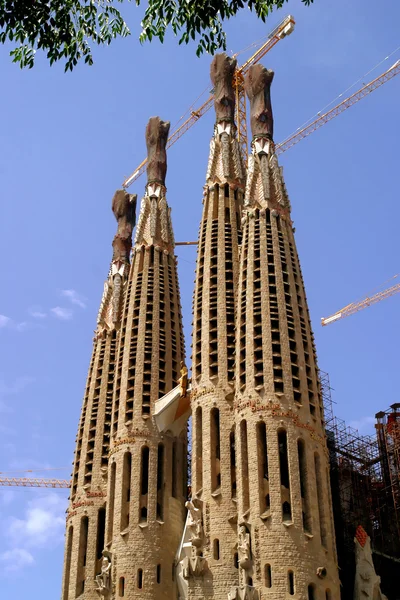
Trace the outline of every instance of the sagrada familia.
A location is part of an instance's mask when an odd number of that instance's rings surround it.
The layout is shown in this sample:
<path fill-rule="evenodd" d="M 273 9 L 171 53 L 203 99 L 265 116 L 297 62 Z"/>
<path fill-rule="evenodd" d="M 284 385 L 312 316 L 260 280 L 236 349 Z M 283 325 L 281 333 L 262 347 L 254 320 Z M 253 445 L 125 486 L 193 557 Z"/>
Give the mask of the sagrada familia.
<path fill-rule="evenodd" d="M 147 182 L 136 225 L 136 198 L 123 190 L 116 191 L 111 205 L 119 227 L 113 242 L 113 256 L 100 307 L 77 438 L 67 523 L 62 600 L 130 599 L 164 600 L 339 600 L 340 596 L 329 474 L 329 464 L 315 347 L 296 245 L 289 198 L 275 152 L 270 91 L 273 73 L 259 64 L 250 68 L 244 83 L 251 110 L 252 150 L 247 166 L 243 164 L 234 122 L 235 96 L 232 82 L 236 61 L 220 53 L 211 64 L 211 77 L 214 89 L 216 120 L 210 146 L 199 236 L 193 308 L 193 335 L 190 379 L 186 365 L 178 277 L 170 210 L 166 196 L 166 144 L 170 124 L 153 116 L 145 129 L 148 155 Z M 188 470 L 188 446 L 191 466 Z"/>

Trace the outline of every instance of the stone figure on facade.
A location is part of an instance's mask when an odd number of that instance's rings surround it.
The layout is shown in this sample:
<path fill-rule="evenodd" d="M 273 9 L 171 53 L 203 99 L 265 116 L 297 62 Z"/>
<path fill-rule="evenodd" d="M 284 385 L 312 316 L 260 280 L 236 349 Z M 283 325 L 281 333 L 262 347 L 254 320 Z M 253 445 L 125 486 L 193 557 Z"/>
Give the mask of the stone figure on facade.
<path fill-rule="evenodd" d="M 198 501 L 189 500 L 184 504 L 188 511 L 187 529 L 189 533 L 191 545 L 191 549 L 190 556 L 186 556 L 182 562 L 182 573 L 184 578 L 188 580 L 191 575 L 197 577 L 203 574 L 207 564 L 206 559 L 202 556 L 204 541 L 204 534 L 202 518 L 202 509 L 197 505 Z"/>
<path fill-rule="evenodd" d="M 109 556 L 103 553 L 103 556 L 101 566 L 101 572 L 96 577 L 97 591 L 101 596 L 108 597 L 111 592 L 111 572 L 112 564 Z"/>
<path fill-rule="evenodd" d="M 216 123 L 226 121 L 234 122 L 235 104 L 235 92 L 233 88 L 233 76 L 237 63 L 236 59 L 228 57 L 224 52 L 215 56 L 211 64 L 210 75 L 214 88 L 214 102 L 216 114 Z"/>
<path fill-rule="evenodd" d="M 158 117 L 151 117 L 147 125 L 145 134 L 147 150 L 147 183 L 158 183 L 165 187 L 165 180 L 167 169 L 166 146 L 170 126 L 170 122 L 163 121 Z"/>
<path fill-rule="evenodd" d="M 358 526 L 354 540 L 356 553 L 356 567 L 354 593 L 353 600 L 388 600 L 386 596 L 381 592 L 380 585 L 381 581 L 380 577 L 376 574 L 373 562 L 371 549 L 370 538 L 365 531 L 362 526 Z"/>
<path fill-rule="evenodd" d="M 179 379 L 179 384 L 181 392 L 181 397 L 186 397 L 187 390 L 188 384 L 188 370 L 186 365 L 182 360 L 180 363 L 180 373 L 181 375 Z"/>
<path fill-rule="evenodd" d="M 185 506 L 188 510 L 188 529 L 190 532 L 191 538 L 190 540 L 193 546 L 199 546 L 202 544 L 203 540 L 202 512 L 200 508 L 196 507 L 192 501 L 186 501 Z"/>
<path fill-rule="evenodd" d="M 238 551 L 239 565 L 241 568 L 246 570 L 250 568 L 251 564 L 250 535 L 244 525 L 239 527 L 238 546 Z"/>
<path fill-rule="evenodd" d="M 273 118 L 270 91 L 270 87 L 274 76 L 274 72 L 267 69 L 259 63 L 250 67 L 245 78 L 245 89 L 250 102 L 250 120 L 253 137 L 259 136 L 273 139 Z"/>

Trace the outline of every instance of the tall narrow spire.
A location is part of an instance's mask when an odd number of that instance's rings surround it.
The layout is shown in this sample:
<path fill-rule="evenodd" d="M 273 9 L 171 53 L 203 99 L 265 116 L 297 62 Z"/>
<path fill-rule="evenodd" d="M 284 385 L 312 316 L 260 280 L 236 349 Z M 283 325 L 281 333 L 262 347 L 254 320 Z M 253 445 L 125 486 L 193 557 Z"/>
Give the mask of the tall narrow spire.
<path fill-rule="evenodd" d="M 240 216 L 244 187 L 244 172 L 238 143 L 235 136 L 234 111 L 235 99 L 232 81 L 236 61 L 222 54 L 215 57 L 211 66 L 211 78 L 214 85 L 216 118 L 216 123 L 211 143 L 203 201 L 204 206 L 199 239 L 194 300 L 192 381 L 191 399 L 193 420 L 192 471 L 192 489 L 194 502 L 203 515 L 204 537 L 201 549 L 201 580 L 195 578 L 199 573 L 188 572 L 189 581 L 188 598 L 226 599 L 230 588 L 237 580 L 236 555 L 236 513 L 235 437 L 233 411 L 235 328 L 235 306 L 239 261 Z"/>
<path fill-rule="evenodd" d="M 270 89 L 273 73 L 258 65 L 250 68 L 244 85 L 250 101 L 253 139 L 249 163 L 242 223 L 243 230 L 237 303 L 236 376 L 235 415 L 237 438 L 237 458 L 239 545 L 243 548 L 239 566 L 239 586 L 232 598 L 258 598 L 264 589 L 273 587 L 274 598 L 282 600 L 290 595 L 307 598 L 340 598 L 328 472 L 328 460 L 316 356 L 303 281 L 294 239 L 289 200 L 274 149 Z"/>
<path fill-rule="evenodd" d="M 105 285 L 97 320 L 97 325 L 78 432 L 75 454 L 70 503 L 67 513 L 67 541 L 64 568 L 62 600 L 71 600 L 77 597 L 85 598 L 94 598 L 96 593 L 93 574 L 99 569 L 102 556 L 105 523 L 108 455 L 110 447 L 110 439 L 112 404 L 112 394 L 117 347 L 119 341 L 122 300 L 126 290 L 130 263 L 130 252 L 132 244 L 132 231 L 135 221 L 136 196 L 132 196 L 122 190 L 118 190 L 113 197 L 112 208 L 118 223 L 118 229 L 113 241 L 113 256 L 110 270 Z"/>

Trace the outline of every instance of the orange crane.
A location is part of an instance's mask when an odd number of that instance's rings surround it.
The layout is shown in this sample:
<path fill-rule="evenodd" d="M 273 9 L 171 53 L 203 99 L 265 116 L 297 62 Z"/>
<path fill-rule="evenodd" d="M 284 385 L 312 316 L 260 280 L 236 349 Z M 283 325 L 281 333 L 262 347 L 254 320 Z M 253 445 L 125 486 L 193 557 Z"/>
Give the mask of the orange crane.
<path fill-rule="evenodd" d="M 396 283 L 396 284 L 386 289 L 371 296 L 369 296 L 357 302 L 349 304 L 329 317 L 321 319 L 321 325 L 324 326 L 328 325 L 343 318 L 347 317 L 359 311 L 383 300 L 400 292 L 400 283 Z M 400 275 L 395 275 L 392 279 L 397 277 Z"/>
<path fill-rule="evenodd" d="M 247 134 L 246 101 L 244 86 L 244 76 L 250 66 L 260 61 L 263 56 L 267 53 L 282 39 L 293 32 L 295 24 L 294 18 L 289 14 L 269 35 L 266 42 L 241 66 L 237 68 L 235 74 L 236 112 L 237 135 L 243 156 L 243 159 L 247 162 L 248 145 Z M 214 96 L 211 94 L 207 100 L 197 110 L 192 110 L 189 118 L 172 133 L 168 139 L 166 147 L 169 148 L 175 143 L 213 106 Z M 146 167 L 147 159 L 146 157 L 133 173 L 122 184 L 123 188 L 127 188 L 144 173 Z"/>
<path fill-rule="evenodd" d="M 71 488 L 71 481 L 67 480 L 52 479 L 40 478 L 0 478 L 0 487 L 12 486 L 21 487 L 29 487 L 52 488 Z"/>

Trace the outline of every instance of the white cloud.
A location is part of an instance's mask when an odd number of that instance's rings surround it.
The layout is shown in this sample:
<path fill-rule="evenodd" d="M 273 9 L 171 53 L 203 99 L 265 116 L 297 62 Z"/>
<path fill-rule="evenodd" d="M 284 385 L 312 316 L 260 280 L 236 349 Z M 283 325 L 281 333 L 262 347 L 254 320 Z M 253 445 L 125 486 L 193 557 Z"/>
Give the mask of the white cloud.
<path fill-rule="evenodd" d="M 67 504 L 67 499 L 55 493 L 49 493 L 29 501 L 23 518 L 18 518 L 14 517 L 8 518 L 8 538 L 12 545 L 16 548 L 24 547 L 47 548 L 56 546 L 63 541 L 65 522 L 65 511 Z"/>
<path fill-rule="evenodd" d="M 31 307 L 28 311 L 30 315 L 31 316 L 36 319 L 43 319 L 47 317 L 46 313 L 42 311 L 43 310 L 39 307 Z"/>
<path fill-rule="evenodd" d="M 34 559 L 31 553 L 25 549 L 21 548 L 15 548 L 4 552 L 0 554 L 0 564 L 2 568 L 5 572 L 9 572 L 18 571 L 21 569 L 34 563 Z"/>
<path fill-rule="evenodd" d="M 73 313 L 71 309 L 60 307 L 59 306 L 52 308 L 51 311 L 54 315 L 56 317 L 59 319 L 64 320 L 71 320 L 73 316 Z"/>
<path fill-rule="evenodd" d="M 2 328 L 6 327 L 11 324 L 11 319 L 8 317 L 4 315 L 0 314 L 0 328 Z"/>
<path fill-rule="evenodd" d="M 81 308 L 86 308 L 86 305 L 85 298 L 81 296 L 78 292 L 72 289 L 66 289 L 68 290 L 63 290 L 61 291 L 61 295 L 69 299 L 71 303 L 80 307 Z"/>

